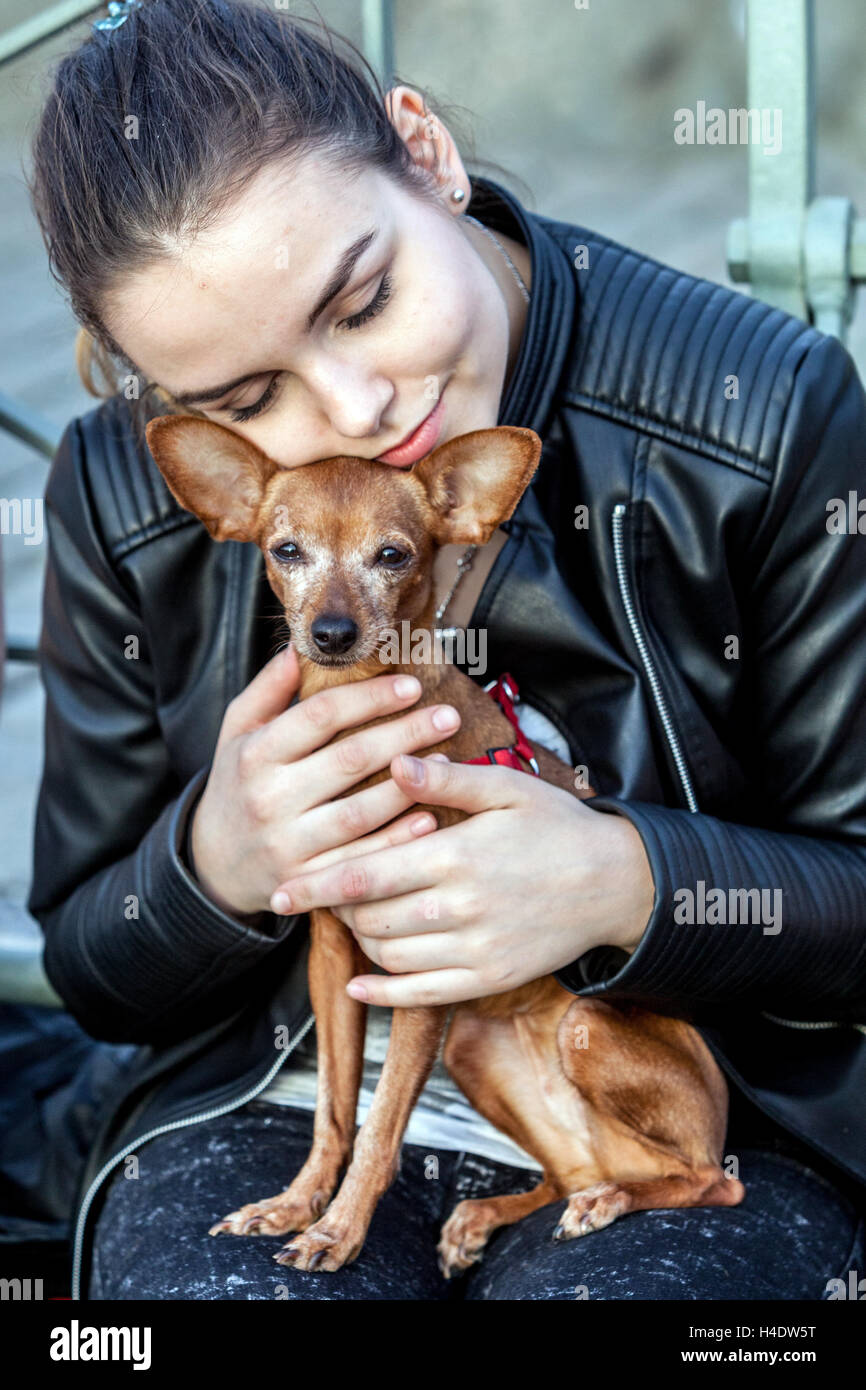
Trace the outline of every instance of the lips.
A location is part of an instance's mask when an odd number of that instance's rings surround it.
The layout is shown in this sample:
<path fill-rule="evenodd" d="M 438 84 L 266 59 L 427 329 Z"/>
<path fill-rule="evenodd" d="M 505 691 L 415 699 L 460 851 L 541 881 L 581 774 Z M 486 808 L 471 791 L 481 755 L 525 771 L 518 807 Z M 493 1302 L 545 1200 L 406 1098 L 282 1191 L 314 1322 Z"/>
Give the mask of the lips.
<path fill-rule="evenodd" d="M 399 466 L 408 466 L 429 453 L 435 445 L 440 434 L 444 412 L 444 391 L 434 408 L 406 440 L 394 448 L 378 456 L 376 461 Z"/>

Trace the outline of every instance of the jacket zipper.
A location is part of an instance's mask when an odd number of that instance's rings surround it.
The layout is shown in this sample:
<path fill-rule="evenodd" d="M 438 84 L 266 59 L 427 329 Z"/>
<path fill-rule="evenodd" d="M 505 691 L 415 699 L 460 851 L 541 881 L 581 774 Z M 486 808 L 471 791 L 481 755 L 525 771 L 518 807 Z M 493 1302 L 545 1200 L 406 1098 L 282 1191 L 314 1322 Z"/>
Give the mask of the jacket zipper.
<path fill-rule="evenodd" d="M 625 503 L 617 503 L 612 514 L 612 537 L 617 580 L 622 604 L 647 677 L 656 707 L 690 812 L 696 813 L 699 808 L 683 753 L 673 725 L 656 670 L 643 633 L 631 595 L 624 551 L 623 528 L 627 507 Z M 815 1030 L 850 1027 L 866 1035 L 866 1024 L 834 1022 L 820 1022 L 787 1020 L 763 1011 L 762 1016 L 777 1024 L 797 1029 Z"/>
<path fill-rule="evenodd" d="M 614 555 L 619 591 L 628 622 L 643 665 L 686 800 L 690 812 L 697 813 L 698 806 L 686 762 L 667 707 L 655 667 L 637 617 L 636 611 L 631 597 L 625 560 L 622 529 L 627 508 L 624 503 L 615 504 L 612 519 L 612 531 Z"/>
<path fill-rule="evenodd" d="M 84 1197 L 77 1217 L 74 1241 L 72 1280 L 72 1300 L 80 1300 L 80 1278 L 83 1247 L 83 1237 L 86 1220 L 96 1194 L 107 1176 L 127 1154 L 134 1151 L 146 1142 L 164 1133 L 218 1117 L 249 1102 L 265 1089 L 314 1023 L 314 1016 L 311 1012 L 280 1055 L 270 1066 L 262 1079 L 236 1099 L 205 1111 L 159 1126 L 137 1137 L 109 1159 L 94 1179 Z"/>

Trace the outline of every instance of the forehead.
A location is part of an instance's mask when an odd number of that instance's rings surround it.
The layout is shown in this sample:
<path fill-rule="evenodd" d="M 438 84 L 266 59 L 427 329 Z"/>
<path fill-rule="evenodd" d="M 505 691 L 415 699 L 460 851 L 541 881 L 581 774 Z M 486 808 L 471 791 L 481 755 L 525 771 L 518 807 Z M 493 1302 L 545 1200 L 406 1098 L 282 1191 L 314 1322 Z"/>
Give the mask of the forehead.
<path fill-rule="evenodd" d="M 308 155 L 290 163 L 266 165 L 193 239 L 165 239 L 163 256 L 135 272 L 123 275 L 108 296 L 104 312 L 109 330 L 131 360 L 152 379 L 178 391 L 211 385 L 263 367 L 290 335 L 303 333 L 305 321 L 346 247 L 373 225 L 381 227 L 380 237 L 390 228 L 396 189 L 378 170 L 366 168 L 348 175 L 325 157 Z M 248 350 L 239 347 L 239 333 Z"/>
<path fill-rule="evenodd" d="M 387 531 L 409 532 L 423 525 L 425 493 L 419 481 L 409 473 L 362 459 L 339 458 L 279 471 L 271 477 L 263 502 L 264 538 L 271 539 L 290 530 L 309 538 L 324 537 L 332 548 L 358 545 L 366 536 L 375 537 Z"/>

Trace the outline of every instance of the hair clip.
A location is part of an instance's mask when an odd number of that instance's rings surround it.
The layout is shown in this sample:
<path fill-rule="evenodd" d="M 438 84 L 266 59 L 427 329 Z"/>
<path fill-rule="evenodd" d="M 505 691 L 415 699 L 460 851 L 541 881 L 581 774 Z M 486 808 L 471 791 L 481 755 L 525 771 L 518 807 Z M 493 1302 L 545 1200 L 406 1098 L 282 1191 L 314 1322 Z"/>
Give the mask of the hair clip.
<path fill-rule="evenodd" d="M 111 31 L 123 24 L 133 9 L 141 8 L 143 0 L 109 0 L 108 6 L 109 16 L 93 23 L 93 29 Z"/>

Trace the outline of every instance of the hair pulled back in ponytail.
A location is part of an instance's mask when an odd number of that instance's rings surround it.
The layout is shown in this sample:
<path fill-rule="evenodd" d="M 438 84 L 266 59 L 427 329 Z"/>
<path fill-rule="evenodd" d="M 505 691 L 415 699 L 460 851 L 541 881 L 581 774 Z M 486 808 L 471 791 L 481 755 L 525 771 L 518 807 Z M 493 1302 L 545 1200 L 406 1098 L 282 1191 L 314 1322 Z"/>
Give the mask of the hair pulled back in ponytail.
<path fill-rule="evenodd" d="M 373 166 L 420 198 L 438 196 L 429 174 L 416 163 L 388 117 L 384 91 L 374 70 L 356 47 L 319 20 L 305 19 L 243 0 L 148 0 L 113 31 L 93 31 L 81 46 L 60 61 L 33 140 L 29 191 L 48 253 L 51 273 L 64 289 L 81 328 L 76 350 L 79 375 L 94 396 L 114 395 L 124 374 L 133 377 L 136 398 L 150 397 L 144 415 L 171 409 L 171 398 L 155 383 L 147 383 L 108 331 L 103 316 L 113 286 L 199 234 L 265 165 L 321 152 L 348 174 Z"/>

